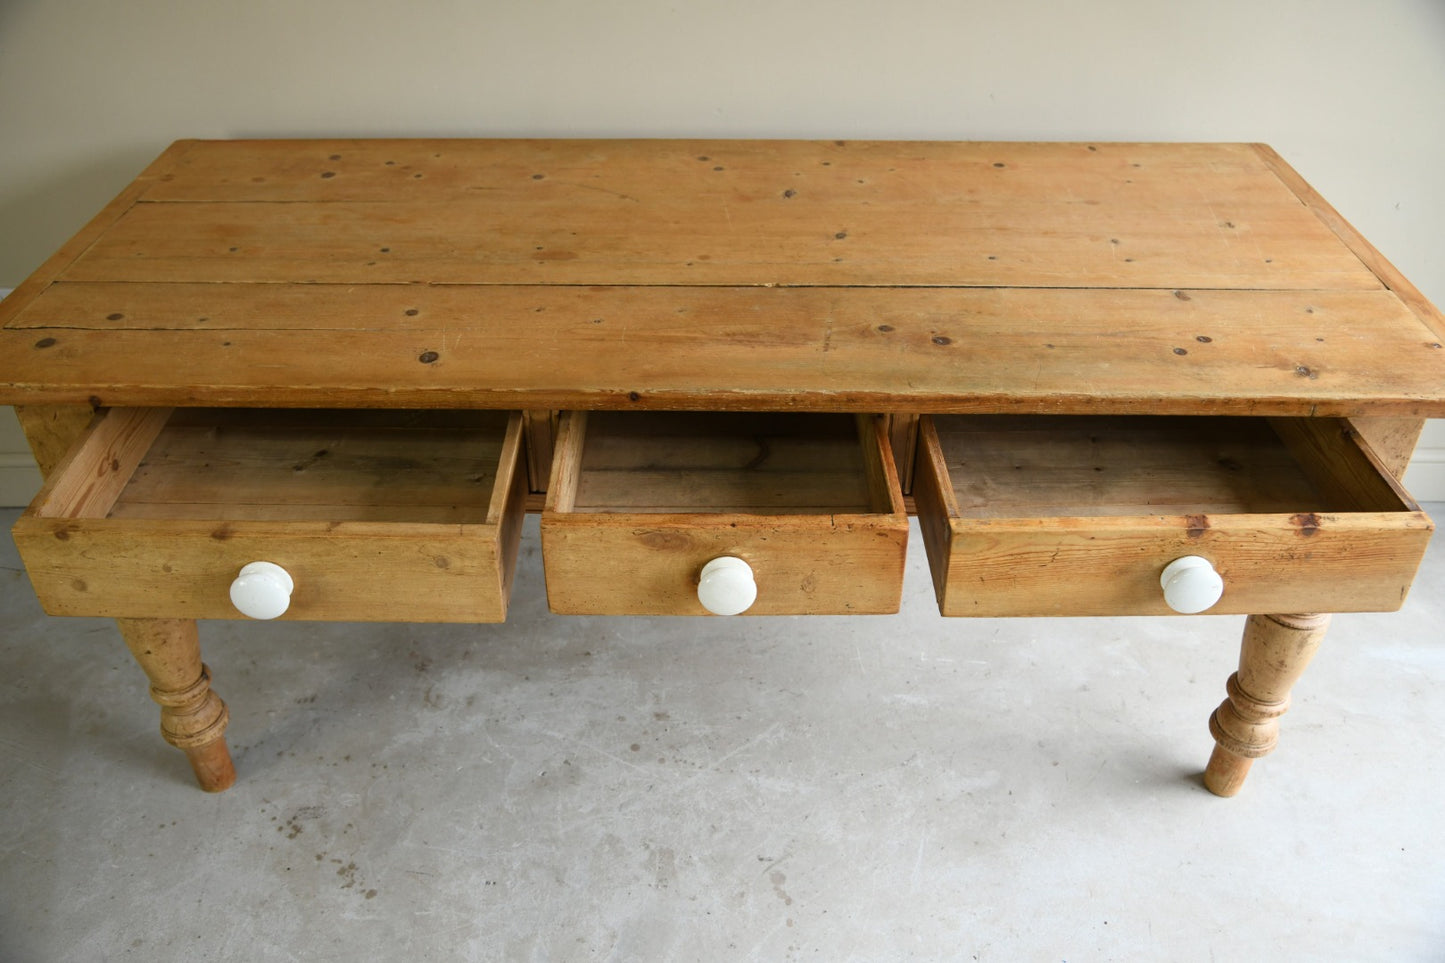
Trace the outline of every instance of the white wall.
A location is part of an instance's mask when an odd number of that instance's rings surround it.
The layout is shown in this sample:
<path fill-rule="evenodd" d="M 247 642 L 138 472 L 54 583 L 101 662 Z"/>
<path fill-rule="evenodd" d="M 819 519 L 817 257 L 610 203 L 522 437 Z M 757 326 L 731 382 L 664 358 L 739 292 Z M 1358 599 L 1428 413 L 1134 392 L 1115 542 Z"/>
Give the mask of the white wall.
<path fill-rule="evenodd" d="M 0 287 L 13 287 L 174 138 L 267 135 L 665 135 L 1047 139 L 1253 140 L 1270 142 L 1436 303 L 1445 303 L 1445 6 L 1440 0 L 1213 0 L 1207 4 L 1155 0 L 748 0 L 703 4 L 677 0 L 305 0 L 127 0 L 0 0 Z M 1421 495 L 1445 499 L 1445 431 L 1431 427 L 1436 486 Z M 13 451 L 13 434 L 0 427 L 0 453 Z"/>

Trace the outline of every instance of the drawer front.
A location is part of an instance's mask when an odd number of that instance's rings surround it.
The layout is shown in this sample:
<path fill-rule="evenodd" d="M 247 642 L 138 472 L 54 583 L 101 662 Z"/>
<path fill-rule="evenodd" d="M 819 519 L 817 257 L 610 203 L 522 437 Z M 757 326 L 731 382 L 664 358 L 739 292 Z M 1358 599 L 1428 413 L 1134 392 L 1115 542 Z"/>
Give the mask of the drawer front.
<path fill-rule="evenodd" d="M 1265 422 L 1252 419 L 997 419 L 998 430 L 983 419 L 923 419 L 914 493 L 941 612 L 953 616 L 1080 616 L 1172 613 L 1160 584 L 1165 566 L 1190 555 L 1206 559 L 1223 580 L 1223 592 L 1206 613 L 1389 611 L 1401 606 L 1429 540 L 1432 523 L 1343 423 L 1334 420 Z"/>
<path fill-rule="evenodd" d="M 347 621 L 501 621 L 505 616 L 527 491 L 519 416 L 500 416 L 493 425 L 437 430 L 435 420 L 465 420 L 465 416 L 396 415 L 400 425 L 377 413 L 311 415 L 322 423 L 295 430 L 275 445 L 255 443 L 258 427 L 245 426 L 246 413 L 223 414 L 220 440 L 193 425 L 177 426 L 165 411 L 116 410 L 101 415 L 14 528 L 15 539 L 41 603 L 50 614 L 140 618 L 239 618 L 230 590 L 243 565 L 263 560 L 282 567 L 294 582 L 284 619 Z M 288 453 L 280 465 L 235 464 L 233 451 L 243 447 L 260 459 Z M 446 456 L 474 449 L 484 469 Z M 435 449 L 448 468 L 425 464 L 419 456 Z M 448 504 L 459 491 L 475 505 Z M 275 415 L 288 425 L 301 415 Z M 393 478 L 400 490 L 383 491 Z M 323 471 L 311 461 L 330 461 Z"/>
<path fill-rule="evenodd" d="M 851 510 L 824 511 L 809 503 L 825 500 L 832 483 L 818 481 L 819 473 L 778 472 L 789 488 L 769 491 L 777 497 L 753 511 L 736 509 L 740 490 L 766 489 L 741 480 L 724 465 L 732 439 L 709 440 L 706 417 L 688 443 L 648 439 L 645 432 L 617 434 L 609 448 L 598 442 L 592 458 L 623 478 L 613 488 L 630 502 L 629 511 L 578 503 L 578 491 L 588 488 L 587 417 L 578 412 L 563 415 L 541 529 L 549 605 L 555 613 L 572 614 L 706 615 L 697 593 L 704 565 L 723 556 L 742 559 L 751 568 L 757 594 L 746 615 L 896 613 L 900 602 L 908 523 L 882 420 L 863 419 L 856 430 L 861 478 L 855 479 L 873 501 Z M 766 455 L 744 461 L 747 471 L 762 470 L 764 461 L 784 461 L 787 441 L 759 441 Z M 727 511 L 676 511 L 684 487 L 688 498 L 728 500 Z M 666 511 L 635 503 L 650 498 Z M 825 459 L 827 455 L 815 450 L 807 457 Z M 648 451 L 654 442 L 666 452 Z M 681 481 L 669 485 L 668 472 Z M 680 452 L 691 443 L 696 452 Z"/>
<path fill-rule="evenodd" d="M 903 525 L 867 519 L 791 518 L 771 521 L 754 516 L 622 515 L 551 516 L 543 520 L 542 539 L 549 606 L 560 614 L 707 615 L 697 596 L 701 569 L 712 559 L 731 556 L 743 559 L 752 568 L 758 594 L 746 615 L 874 614 L 898 612 L 907 539 L 906 516 Z"/>

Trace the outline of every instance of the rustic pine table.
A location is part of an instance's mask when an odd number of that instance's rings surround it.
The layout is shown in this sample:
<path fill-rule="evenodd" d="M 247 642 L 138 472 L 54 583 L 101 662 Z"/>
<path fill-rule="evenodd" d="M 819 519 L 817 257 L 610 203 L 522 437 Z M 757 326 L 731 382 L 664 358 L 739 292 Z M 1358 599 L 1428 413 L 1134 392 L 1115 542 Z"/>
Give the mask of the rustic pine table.
<path fill-rule="evenodd" d="M 1445 415 L 1445 319 L 1277 155 L 1264 145 L 686 141 L 352 140 L 176 142 L 0 306 L 0 402 L 16 405 L 47 484 L 13 531 L 38 596 L 51 614 L 115 617 L 161 708 L 162 736 L 186 752 L 204 789 L 228 788 L 227 713 L 200 658 L 196 618 L 490 621 L 504 620 L 523 512 L 540 509 L 549 604 L 561 613 L 869 613 L 897 610 L 910 510 L 918 515 L 944 616 L 1248 613 L 1239 668 L 1209 724 L 1217 744 L 1205 781 L 1219 795 L 1237 793 L 1253 759 L 1272 750 L 1289 695 L 1336 611 L 1392 610 L 1404 600 L 1432 526 L 1398 481 L 1425 417 Z"/>

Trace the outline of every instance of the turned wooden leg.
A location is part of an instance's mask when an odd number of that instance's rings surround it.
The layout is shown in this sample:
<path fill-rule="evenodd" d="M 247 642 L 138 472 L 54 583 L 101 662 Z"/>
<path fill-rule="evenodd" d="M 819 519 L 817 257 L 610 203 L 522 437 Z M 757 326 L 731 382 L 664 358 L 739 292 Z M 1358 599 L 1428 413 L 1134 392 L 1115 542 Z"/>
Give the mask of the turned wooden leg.
<path fill-rule="evenodd" d="M 229 717 L 226 705 L 210 688 L 209 672 L 201 662 L 197 626 L 195 620 L 136 620 L 122 619 L 117 621 L 129 649 L 151 682 L 151 696 L 161 707 L 161 734 L 166 741 L 184 751 L 203 790 L 216 793 L 231 787 L 235 781 L 235 771 L 224 737 Z"/>
<path fill-rule="evenodd" d="M 1240 791 L 1254 759 L 1270 753 L 1277 745 L 1280 719 L 1289 706 L 1289 693 L 1315 654 L 1329 625 L 1329 614 L 1250 615 L 1244 630 L 1239 669 L 1227 682 L 1228 697 L 1213 713 L 1208 726 L 1217 743 L 1204 774 L 1205 786 L 1218 796 L 1233 796 Z"/>

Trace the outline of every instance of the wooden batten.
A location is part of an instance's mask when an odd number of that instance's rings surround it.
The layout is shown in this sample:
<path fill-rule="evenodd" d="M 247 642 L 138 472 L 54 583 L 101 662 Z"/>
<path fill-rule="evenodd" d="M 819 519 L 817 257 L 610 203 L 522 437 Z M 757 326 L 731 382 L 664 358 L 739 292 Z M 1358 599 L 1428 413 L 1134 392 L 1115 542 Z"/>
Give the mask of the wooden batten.
<path fill-rule="evenodd" d="M 907 514 L 896 462 L 891 449 L 891 429 L 887 416 L 859 414 L 857 418 L 860 446 L 863 453 L 865 470 L 872 511 L 885 514 Z"/>
<path fill-rule="evenodd" d="M 555 443 L 559 413 L 554 410 L 534 410 L 523 411 L 524 438 L 529 484 L 532 493 L 543 493 L 547 490 Z"/>
<path fill-rule="evenodd" d="M 31 513 L 38 518 L 99 518 L 107 515 L 171 415 L 170 409 L 115 409 L 98 414 L 88 432 L 54 469 L 32 504 Z"/>
<path fill-rule="evenodd" d="M 546 512 L 565 513 L 571 511 L 574 506 L 586 432 L 587 413 L 582 411 L 565 411 L 560 415 L 545 505 Z"/>

